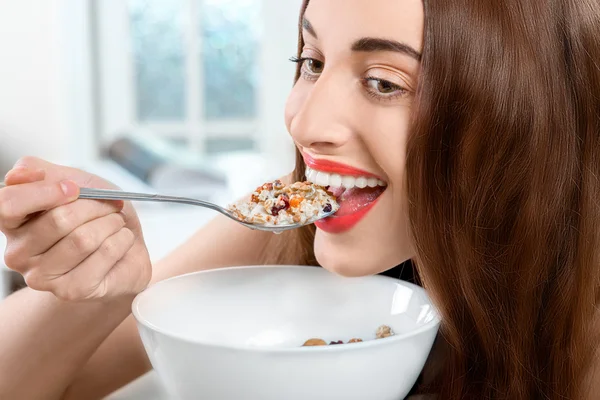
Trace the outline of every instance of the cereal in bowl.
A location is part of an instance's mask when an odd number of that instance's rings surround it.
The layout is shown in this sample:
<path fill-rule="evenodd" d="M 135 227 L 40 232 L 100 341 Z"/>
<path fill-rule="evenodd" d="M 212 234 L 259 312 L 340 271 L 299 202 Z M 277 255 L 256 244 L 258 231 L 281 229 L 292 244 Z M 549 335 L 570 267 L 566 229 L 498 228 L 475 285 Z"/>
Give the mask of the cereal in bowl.
<path fill-rule="evenodd" d="M 381 339 L 395 335 L 390 327 L 386 325 L 382 325 L 376 329 L 375 339 Z M 313 338 L 306 341 L 301 347 L 323 346 L 327 346 L 328 344 L 322 339 L 318 338 Z M 348 341 L 348 343 L 359 343 L 364 341 L 359 338 L 353 338 Z M 341 339 L 336 341 L 330 341 L 329 345 L 345 344 Z"/>

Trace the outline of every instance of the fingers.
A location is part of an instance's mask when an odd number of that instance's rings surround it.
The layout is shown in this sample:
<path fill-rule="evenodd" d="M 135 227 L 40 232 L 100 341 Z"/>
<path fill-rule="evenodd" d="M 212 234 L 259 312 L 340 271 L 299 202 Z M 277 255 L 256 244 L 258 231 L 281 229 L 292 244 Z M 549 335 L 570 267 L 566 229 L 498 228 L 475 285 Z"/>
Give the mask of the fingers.
<path fill-rule="evenodd" d="M 44 180 L 45 176 L 45 170 L 40 169 L 32 170 L 28 168 L 23 166 L 19 166 L 14 168 L 6 174 L 5 179 L 5 184 L 10 186 L 19 184 L 30 183 Z"/>
<path fill-rule="evenodd" d="M 40 269 L 33 270 L 30 274 L 25 275 L 26 282 L 32 289 L 49 291 L 59 298 L 66 301 L 76 301 L 100 298 L 104 297 L 109 290 L 106 277 L 132 247 L 135 241 L 135 237 L 132 231 L 126 228 L 122 228 L 104 240 L 97 250 L 76 267 L 60 277 L 50 280 L 39 276 Z"/>
<path fill-rule="evenodd" d="M 122 211 L 123 202 L 109 202 L 90 200 L 78 200 L 78 201 L 54 208 L 34 218 L 12 231 L 12 236 L 15 243 L 14 247 L 18 251 L 31 257 L 39 255 L 47 251 L 61 240 L 76 231 L 80 234 L 82 226 L 92 221 Z M 126 215 L 120 214 L 121 220 Z"/>
<path fill-rule="evenodd" d="M 36 157 L 26 156 L 28 157 L 23 157 L 18 160 L 13 167 L 14 169 L 23 168 L 31 170 L 42 169 L 47 169 L 48 167 L 54 165 L 46 161 Z"/>
<path fill-rule="evenodd" d="M 47 251 L 40 255 L 31 257 L 21 256 L 24 252 L 19 248 L 7 250 L 5 257 L 7 264 L 13 269 L 26 276 L 32 269 L 38 269 L 44 273 L 40 277 L 47 280 L 53 280 L 69 272 L 100 248 L 103 242 L 125 226 L 125 221 L 121 213 L 114 213 L 89 222 L 77 228 L 71 233 L 62 239 Z"/>
<path fill-rule="evenodd" d="M 72 181 L 65 180 L 61 182 L 55 182 L 37 181 L 29 183 L 19 184 L 5 187 L 0 190 L 0 229 L 5 230 L 15 229 L 24 224 L 30 215 L 38 212 L 45 211 L 76 200 L 79 194 L 79 187 Z"/>

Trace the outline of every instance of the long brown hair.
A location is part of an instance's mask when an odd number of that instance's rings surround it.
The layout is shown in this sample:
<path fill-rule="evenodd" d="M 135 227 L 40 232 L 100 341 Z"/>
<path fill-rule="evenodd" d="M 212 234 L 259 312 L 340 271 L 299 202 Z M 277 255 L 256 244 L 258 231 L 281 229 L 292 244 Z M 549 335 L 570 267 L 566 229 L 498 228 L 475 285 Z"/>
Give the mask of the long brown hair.
<path fill-rule="evenodd" d="M 600 298 L 600 5 L 597 0 L 570 0 L 438 1 L 424 0 L 425 24 L 421 72 L 413 112 L 413 123 L 408 148 L 406 175 L 410 219 L 417 255 L 414 261 L 420 278 L 443 316 L 441 332 L 448 346 L 437 386 L 421 389 L 438 392 L 442 399 L 580 399 L 595 396 L 585 384 L 599 347 L 597 317 Z M 316 264 L 312 251 L 313 227 L 284 236 L 286 253 L 270 253 L 282 262 Z M 304 179 L 304 164 L 298 155 L 294 179 Z M 304 0 L 301 15 L 309 3 Z M 300 34 L 299 53 L 303 45 Z"/>

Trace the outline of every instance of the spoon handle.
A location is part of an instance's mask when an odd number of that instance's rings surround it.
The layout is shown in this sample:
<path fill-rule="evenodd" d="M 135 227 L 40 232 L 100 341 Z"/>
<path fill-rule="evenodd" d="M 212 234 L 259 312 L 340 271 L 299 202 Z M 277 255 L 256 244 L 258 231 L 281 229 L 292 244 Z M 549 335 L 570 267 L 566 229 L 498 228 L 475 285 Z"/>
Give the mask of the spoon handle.
<path fill-rule="evenodd" d="M 201 200 L 183 197 L 141 193 L 120 191 L 120 190 L 99 189 L 87 188 L 81 188 L 79 196 L 80 199 L 112 200 L 139 201 L 165 202 L 194 205 L 204 207 L 217 211 L 225 215 L 230 216 L 226 210 L 215 204 Z"/>

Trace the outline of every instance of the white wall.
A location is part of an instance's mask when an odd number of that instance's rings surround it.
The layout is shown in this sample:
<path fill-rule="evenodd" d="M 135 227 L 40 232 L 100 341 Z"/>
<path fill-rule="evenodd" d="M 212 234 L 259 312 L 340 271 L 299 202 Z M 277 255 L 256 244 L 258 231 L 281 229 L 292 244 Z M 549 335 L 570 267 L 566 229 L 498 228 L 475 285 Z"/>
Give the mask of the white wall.
<path fill-rule="evenodd" d="M 294 147 L 285 127 L 284 118 L 285 102 L 292 87 L 295 70 L 295 65 L 288 60 L 296 54 L 298 31 L 298 22 L 301 0 L 263 0 L 262 9 L 264 24 L 264 33 L 270 35 L 262 42 L 261 61 L 261 71 L 269 82 L 261 86 L 261 94 L 260 107 L 261 123 L 260 134 L 269 135 L 270 139 L 262 142 L 264 153 L 275 156 L 273 164 L 278 166 L 278 173 L 287 173 L 293 169 L 295 157 Z"/>
<path fill-rule="evenodd" d="M 7 170 L 20 156 L 33 155 L 52 160 L 70 162 L 77 155 L 89 155 L 93 119 L 89 118 L 91 97 L 83 78 L 89 73 L 89 67 L 86 63 L 89 49 L 85 46 L 87 24 L 86 13 L 89 0 L 0 0 L 0 171 Z"/>

